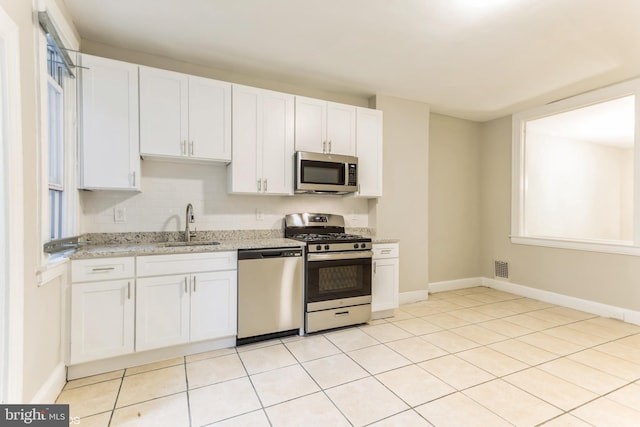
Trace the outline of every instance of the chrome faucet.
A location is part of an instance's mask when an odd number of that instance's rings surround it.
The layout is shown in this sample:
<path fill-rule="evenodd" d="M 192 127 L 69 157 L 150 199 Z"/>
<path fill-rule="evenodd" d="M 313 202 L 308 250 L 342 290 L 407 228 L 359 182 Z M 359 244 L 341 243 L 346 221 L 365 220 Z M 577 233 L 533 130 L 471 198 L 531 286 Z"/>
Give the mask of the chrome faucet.
<path fill-rule="evenodd" d="M 186 208 L 186 221 L 185 236 L 185 240 L 186 242 L 190 242 L 192 237 L 195 237 L 196 232 L 195 231 L 191 231 L 190 228 L 189 224 L 191 223 L 195 223 L 195 217 L 193 211 L 193 207 L 191 203 L 189 203 Z"/>

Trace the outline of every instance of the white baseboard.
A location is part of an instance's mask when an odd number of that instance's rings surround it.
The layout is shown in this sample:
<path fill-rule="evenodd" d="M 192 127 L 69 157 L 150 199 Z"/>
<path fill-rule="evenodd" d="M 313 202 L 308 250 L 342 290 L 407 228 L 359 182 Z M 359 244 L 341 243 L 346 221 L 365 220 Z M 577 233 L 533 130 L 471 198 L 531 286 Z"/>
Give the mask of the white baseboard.
<path fill-rule="evenodd" d="M 50 404 L 55 402 L 66 383 L 66 369 L 64 363 L 61 363 L 56 366 L 48 378 L 38 391 L 31 401 L 31 404 Z"/>
<path fill-rule="evenodd" d="M 429 291 L 427 290 L 419 290 L 416 291 L 403 292 L 399 294 L 399 304 L 406 304 L 420 301 L 427 300 Z"/>
<path fill-rule="evenodd" d="M 71 380 L 112 371 L 155 362 L 172 358 L 194 354 L 225 348 L 235 347 L 236 343 L 236 336 L 231 336 L 212 340 L 186 344 L 145 351 L 137 352 L 115 357 L 87 362 L 68 366 L 67 379 Z"/>
<path fill-rule="evenodd" d="M 640 325 L 640 312 L 619 307 L 600 303 L 575 297 L 564 295 L 549 291 L 529 287 L 506 281 L 483 277 L 471 278 L 430 283 L 429 288 L 430 292 L 438 292 L 461 289 L 479 286 L 484 286 L 522 296 L 590 313 L 604 317 L 612 318 L 625 321 L 625 322 Z"/>
<path fill-rule="evenodd" d="M 477 277 L 473 278 L 469 278 L 435 282 L 429 284 L 429 292 L 432 293 L 455 290 L 469 288 L 471 287 L 484 286 L 483 279 L 482 277 Z"/>

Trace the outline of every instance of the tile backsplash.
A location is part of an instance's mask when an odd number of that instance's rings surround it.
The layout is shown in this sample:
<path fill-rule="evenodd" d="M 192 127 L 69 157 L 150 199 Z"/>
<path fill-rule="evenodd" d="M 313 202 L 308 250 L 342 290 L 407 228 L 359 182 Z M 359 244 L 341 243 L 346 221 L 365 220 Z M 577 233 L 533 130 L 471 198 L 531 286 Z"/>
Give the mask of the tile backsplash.
<path fill-rule="evenodd" d="M 185 210 L 188 203 L 193 205 L 196 223 L 190 226 L 200 230 L 281 229 L 284 215 L 296 212 L 324 212 L 344 215 L 347 227 L 368 227 L 368 200 L 345 196 L 329 196 L 311 195 L 277 196 L 237 195 L 227 194 L 227 171 L 225 165 L 163 162 L 145 159 L 142 163 L 141 192 L 109 191 L 80 191 L 81 218 L 80 233 L 101 233 L 147 231 L 182 231 L 185 226 Z"/>

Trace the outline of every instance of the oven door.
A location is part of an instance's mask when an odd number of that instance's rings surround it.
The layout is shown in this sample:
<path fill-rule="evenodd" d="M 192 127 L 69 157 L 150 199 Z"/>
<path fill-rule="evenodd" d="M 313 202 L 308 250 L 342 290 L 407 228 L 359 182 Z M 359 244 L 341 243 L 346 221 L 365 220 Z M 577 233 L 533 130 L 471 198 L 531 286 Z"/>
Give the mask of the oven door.
<path fill-rule="evenodd" d="M 306 291 L 307 311 L 322 310 L 335 307 L 371 303 L 372 255 L 372 251 L 350 251 L 352 252 L 313 253 L 307 255 L 307 268 Z"/>

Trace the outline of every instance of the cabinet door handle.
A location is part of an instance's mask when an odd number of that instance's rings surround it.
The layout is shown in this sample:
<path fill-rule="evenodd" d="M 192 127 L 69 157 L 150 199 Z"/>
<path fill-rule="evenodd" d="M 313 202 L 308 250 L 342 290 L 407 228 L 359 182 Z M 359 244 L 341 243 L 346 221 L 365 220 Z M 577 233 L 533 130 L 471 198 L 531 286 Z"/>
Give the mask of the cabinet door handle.
<path fill-rule="evenodd" d="M 329 140 L 328 145 L 328 153 L 331 153 L 332 147 L 331 148 L 332 143 L 331 140 Z"/>
<path fill-rule="evenodd" d="M 115 270 L 115 267 L 96 267 L 91 270 L 94 272 L 106 272 Z"/>
<path fill-rule="evenodd" d="M 268 188 L 268 180 L 266 179 L 264 179 L 264 192 L 267 192 Z"/>
<path fill-rule="evenodd" d="M 136 174 L 135 170 L 132 174 L 132 187 L 135 187 L 136 185 Z"/>
<path fill-rule="evenodd" d="M 257 191 L 260 192 L 261 192 L 262 182 L 261 178 L 260 180 L 259 178 L 257 181 Z"/>
<path fill-rule="evenodd" d="M 323 153 L 327 153 L 326 146 L 327 148 L 327 142 L 325 141 L 323 141 Z"/>
<path fill-rule="evenodd" d="M 188 285 L 187 281 L 188 279 L 186 275 L 184 278 L 184 289 L 185 293 L 188 293 Z"/>
<path fill-rule="evenodd" d="M 377 264 L 375 261 L 373 264 L 373 271 L 375 275 L 376 273 L 377 268 Z"/>
<path fill-rule="evenodd" d="M 194 142 L 192 141 L 190 141 L 189 146 L 189 155 L 193 156 L 194 150 Z"/>
<path fill-rule="evenodd" d="M 193 276 L 193 291 L 195 294 L 196 290 L 197 283 L 196 279 L 196 276 Z"/>
<path fill-rule="evenodd" d="M 183 140 L 181 142 L 181 153 L 182 155 L 186 155 L 186 142 L 187 141 Z"/>
<path fill-rule="evenodd" d="M 131 297 L 131 284 L 132 283 L 128 282 L 127 291 L 127 297 L 130 301 Z"/>

